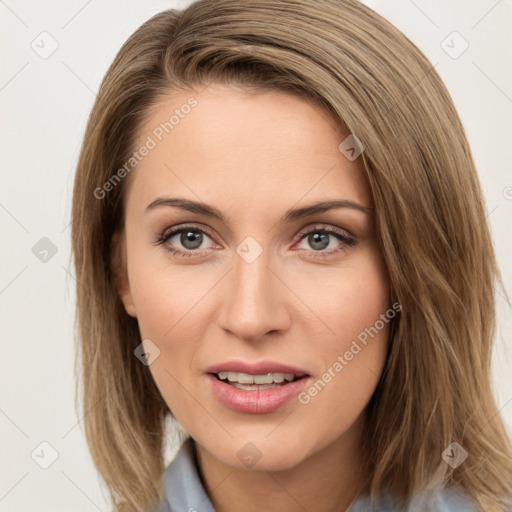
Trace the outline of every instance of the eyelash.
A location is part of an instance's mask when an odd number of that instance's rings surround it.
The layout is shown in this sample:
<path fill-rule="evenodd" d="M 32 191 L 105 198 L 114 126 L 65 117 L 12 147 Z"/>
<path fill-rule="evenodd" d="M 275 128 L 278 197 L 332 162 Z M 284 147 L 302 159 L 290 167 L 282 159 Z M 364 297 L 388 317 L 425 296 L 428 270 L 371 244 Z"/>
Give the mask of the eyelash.
<path fill-rule="evenodd" d="M 180 257 L 186 258 L 201 257 L 206 250 L 189 250 L 185 251 L 169 247 L 166 243 L 170 238 L 187 230 L 205 234 L 210 238 L 213 238 L 210 232 L 200 228 L 196 225 L 186 224 L 171 230 L 166 229 L 155 239 L 154 244 L 158 246 L 163 246 L 164 249 Z M 315 226 L 312 228 L 302 230 L 298 233 L 299 238 L 298 242 L 301 242 L 308 234 L 317 233 L 332 235 L 338 239 L 343 245 L 339 248 L 328 250 L 311 251 L 314 258 L 323 258 L 347 249 L 347 246 L 351 246 L 355 245 L 356 241 L 339 231 L 333 228 L 321 228 Z"/>

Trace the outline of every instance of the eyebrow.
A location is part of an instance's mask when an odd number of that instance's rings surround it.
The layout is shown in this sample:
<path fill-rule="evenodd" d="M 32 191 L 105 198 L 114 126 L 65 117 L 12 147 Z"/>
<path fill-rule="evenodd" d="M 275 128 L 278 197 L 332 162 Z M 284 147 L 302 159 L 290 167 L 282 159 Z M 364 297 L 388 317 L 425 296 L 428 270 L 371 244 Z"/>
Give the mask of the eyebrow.
<path fill-rule="evenodd" d="M 373 208 L 365 206 L 350 200 L 343 199 L 341 200 L 333 200 L 323 201 L 309 206 L 287 210 L 279 222 L 288 222 L 333 209 L 342 208 L 349 208 L 366 214 L 371 215 Z M 146 206 L 146 213 L 158 207 L 166 206 L 169 207 L 176 207 L 184 210 L 218 219 L 223 222 L 227 222 L 226 218 L 222 212 L 216 208 L 205 203 L 193 201 L 188 199 L 164 197 L 159 197 Z"/>

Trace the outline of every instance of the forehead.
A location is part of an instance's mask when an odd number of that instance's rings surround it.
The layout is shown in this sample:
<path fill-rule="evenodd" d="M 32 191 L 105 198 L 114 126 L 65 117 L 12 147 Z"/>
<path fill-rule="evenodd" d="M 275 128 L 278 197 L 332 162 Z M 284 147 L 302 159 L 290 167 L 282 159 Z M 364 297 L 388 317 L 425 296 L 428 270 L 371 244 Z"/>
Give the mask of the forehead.
<path fill-rule="evenodd" d="M 261 210 L 281 204 L 283 208 L 299 201 L 340 198 L 353 200 L 369 206 L 371 199 L 361 160 L 350 161 L 337 148 L 349 134 L 340 127 L 327 111 L 301 97 L 278 91 L 271 91 L 255 94 L 230 86 L 217 84 L 200 91 L 172 93 L 154 106 L 139 130 L 135 151 L 145 145 L 150 148 L 131 173 L 128 201 L 148 205 L 157 195 L 181 193 L 187 197 L 221 205 L 240 205 Z"/>

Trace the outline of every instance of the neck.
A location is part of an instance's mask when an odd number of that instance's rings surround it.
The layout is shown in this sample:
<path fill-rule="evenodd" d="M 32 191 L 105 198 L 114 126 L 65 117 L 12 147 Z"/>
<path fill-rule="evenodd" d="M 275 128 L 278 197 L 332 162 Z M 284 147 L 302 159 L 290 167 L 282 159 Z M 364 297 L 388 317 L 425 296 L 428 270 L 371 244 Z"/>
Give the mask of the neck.
<path fill-rule="evenodd" d="M 270 512 L 303 512 L 307 510 L 322 510 L 332 512 L 344 512 L 361 492 L 368 473 L 368 467 L 361 448 L 361 439 L 363 415 L 346 432 L 332 443 L 322 448 L 295 466 L 284 470 L 274 471 L 243 470 L 226 465 L 214 457 L 202 447 L 195 442 L 199 470 L 204 486 L 212 504 L 217 512 L 237 512 L 241 510 L 248 512 L 258 512 L 262 510 Z"/>

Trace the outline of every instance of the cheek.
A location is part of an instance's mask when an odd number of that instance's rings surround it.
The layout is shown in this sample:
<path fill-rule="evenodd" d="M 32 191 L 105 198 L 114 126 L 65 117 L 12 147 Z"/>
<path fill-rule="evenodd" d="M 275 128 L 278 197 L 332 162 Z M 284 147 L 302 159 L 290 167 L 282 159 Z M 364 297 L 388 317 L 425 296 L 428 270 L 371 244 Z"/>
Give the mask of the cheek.
<path fill-rule="evenodd" d="M 149 367 L 156 384 L 168 404 L 172 410 L 190 409 L 189 396 L 183 389 L 191 389 L 190 382 L 194 383 L 199 373 L 196 354 L 201 347 L 205 327 L 211 320 L 211 311 L 204 308 L 208 305 L 208 293 L 219 279 L 218 275 L 205 267 L 203 271 L 194 266 L 178 265 L 167 260 L 164 249 L 134 246 L 128 264 L 130 283 L 140 332 L 142 339 L 149 339 L 159 348 L 160 354 Z"/>
<path fill-rule="evenodd" d="M 131 292 L 137 314 L 137 318 L 142 336 L 152 339 L 172 342 L 176 337 L 176 332 L 195 324 L 191 320 L 195 315 L 195 306 L 202 296 L 206 294 L 211 286 L 208 272 L 204 272 L 204 278 L 198 275 L 199 271 L 192 266 L 181 266 L 168 259 L 163 248 L 150 246 L 146 247 L 141 243 L 134 243 L 128 261 L 128 268 Z"/>
<path fill-rule="evenodd" d="M 345 422 L 349 425 L 362 411 L 373 394 L 384 366 L 387 352 L 390 322 L 396 313 L 391 307 L 387 274 L 384 265 L 377 252 L 372 251 L 359 259 L 357 267 L 343 268 L 331 279 L 318 280 L 319 285 L 313 294 L 307 295 L 312 299 L 307 303 L 323 322 L 315 321 L 321 328 L 322 336 L 317 336 L 321 341 L 315 348 L 315 355 L 322 361 L 321 372 L 299 400 L 309 411 L 316 410 L 314 416 L 336 418 L 334 430 Z"/>
<path fill-rule="evenodd" d="M 194 403 L 186 390 L 192 390 L 191 382 L 196 378 L 197 370 L 194 366 L 199 345 L 200 335 L 205 319 L 201 312 L 200 298 L 206 294 L 212 285 L 177 267 L 173 269 L 170 265 L 162 266 L 160 261 L 159 266 L 141 265 L 135 269 L 131 277 L 131 282 L 139 327 L 142 339 L 150 339 L 160 350 L 158 357 L 152 362 L 149 368 L 153 378 L 164 399 L 173 413 L 177 413 L 180 418 L 186 418 L 191 414 L 187 411 L 194 410 Z M 195 421 L 201 421 L 199 417 L 195 417 Z"/>
<path fill-rule="evenodd" d="M 313 288 L 311 281 L 304 281 L 304 288 L 302 292 L 310 309 L 315 313 L 318 329 L 330 350 L 338 351 L 343 349 L 345 345 L 373 326 L 380 317 L 390 306 L 389 284 L 385 266 L 378 252 L 372 248 L 358 254 L 353 263 L 339 268 L 326 268 L 326 275 L 319 275 Z M 380 329 L 384 329 L 379 323 Z"/>

